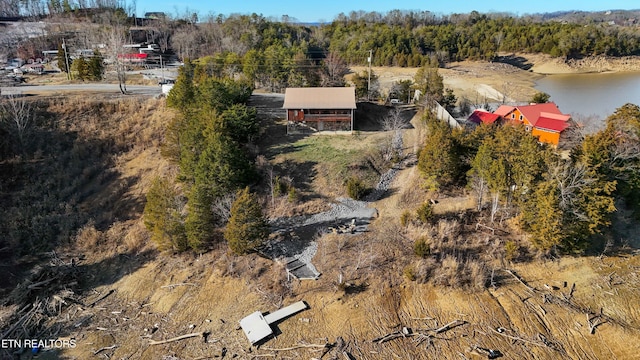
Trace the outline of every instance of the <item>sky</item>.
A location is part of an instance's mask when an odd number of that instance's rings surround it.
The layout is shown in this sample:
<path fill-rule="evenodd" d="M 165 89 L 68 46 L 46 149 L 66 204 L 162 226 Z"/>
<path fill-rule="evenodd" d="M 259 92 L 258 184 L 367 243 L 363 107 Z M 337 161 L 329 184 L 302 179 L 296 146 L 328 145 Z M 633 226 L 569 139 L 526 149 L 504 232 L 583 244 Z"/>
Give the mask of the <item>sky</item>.
<path fill-rule="evenodd" d="M 201 20 L 210 15 L 250 14 L 254 13 L 278 19 L 285 15 L 300 22 L 331 22 L 338 14 L 343 13 L 347 15 L 352 11 L 363 10 L 367 12 L 374 11 L 382 13 L 396 9 L 405 10 L 430 11 L 436 14 L 443 15 L 454 13 L 468 13 L 474 10 L 482 13 L 493 12 L 506 12 L 518 15 L 571 10 L 598 11 L 621 9 L 627 10 L 640 9 L 640 2 L 636 0 L 536 0 L 531 1 L 479 0 L 468 0 L 408 1 L 404 2 L 389 0 L 385 1 L 375 0 L 364 1 L 360 0 L 194 0 L 190 1 L 170 0 L 135 0 L 136 10 L 137 14 L 141 16 L 146 12 L 160 11 L 175 17 L 196 12 Z M 129 0 L 126 4 L 132 4 L 134 0 Z"/>

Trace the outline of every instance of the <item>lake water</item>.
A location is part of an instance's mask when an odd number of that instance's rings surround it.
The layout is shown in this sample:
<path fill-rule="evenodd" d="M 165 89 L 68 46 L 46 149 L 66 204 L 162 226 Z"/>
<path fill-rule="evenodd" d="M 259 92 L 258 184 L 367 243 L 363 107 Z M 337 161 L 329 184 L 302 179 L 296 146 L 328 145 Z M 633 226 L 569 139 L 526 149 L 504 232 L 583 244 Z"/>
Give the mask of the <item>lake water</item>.
<path fill-rule="evenodd" d="M 628 72 L 624 73 L 609 73 L 549 75 L 537 81 L 536 89 L 551 95 L 550 101 L 555 102 L 563 113 L 571 114 L 575 117 L 594 115 L 601 119 L 605 119 L 617 109 L 627 103 L 640 104 L 640 72 Z"/>

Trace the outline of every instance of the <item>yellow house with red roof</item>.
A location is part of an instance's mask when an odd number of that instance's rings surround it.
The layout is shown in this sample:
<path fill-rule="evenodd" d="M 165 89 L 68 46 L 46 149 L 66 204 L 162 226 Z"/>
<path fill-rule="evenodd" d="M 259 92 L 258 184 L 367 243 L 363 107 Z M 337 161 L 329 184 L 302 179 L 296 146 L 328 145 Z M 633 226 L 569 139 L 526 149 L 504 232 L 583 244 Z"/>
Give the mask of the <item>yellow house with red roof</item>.
<path fill-rule="evenodd" d="M 561 133 L 570 126 L 571 115 L 563 114 L 554 102 L 526 105 L 520 106 L 514 106 L 502 105 L 493 113 L 500 116 L 507 122 L 523 125 L 527 131 L 530 131 L 532 135 L 538 137 L 539 141 L 557 146 L 559 143 Z"/>

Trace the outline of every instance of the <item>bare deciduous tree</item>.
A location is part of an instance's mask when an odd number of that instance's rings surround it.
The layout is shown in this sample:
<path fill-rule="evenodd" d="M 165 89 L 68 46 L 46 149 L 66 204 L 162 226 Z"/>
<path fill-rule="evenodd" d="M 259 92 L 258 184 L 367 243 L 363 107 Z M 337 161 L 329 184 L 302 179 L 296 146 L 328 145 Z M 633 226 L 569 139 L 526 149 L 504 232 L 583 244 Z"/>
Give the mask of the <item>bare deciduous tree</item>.
<path fill-rule="evenodd" d="M 551 177 L 558 184 L 559 194 L 559 208 L 565 211 L 570 211 L 578 218 L 585 221 L 588 221 L 588 216 L 577 211 L 578 208 L 577 203 L 579 199 L 581 189 L 593 185 L 597 180 L 587 175 L 587 169 L 585 165 L 581 163 L 572 164 L 568 162 L 564 161 L 550 168 Z"/>
<path fill-rule="evenodd" d="M 185 28 L 180 28 L 182 29 L 177 30 L 172 37 L 172 47 L 179 58 L 183 60 L 187 58 L 193 58 L 197 56 L 198 33 Z"/>
<path fill-rule="evenodd" d="M 572 149 L 581 145 L 584 140 L 587 136 L 600 130 L 605 123 L 596 115 L 573 114 L 571 124 L 561 135 L 561 147 L 567 149 Z"/>
<path fill-rule="evenodd" d="M 405 128 L 409 127 L 409 119 L 403 116 L 401 109 L 397 107 L 390 111 L 389 111 L 388 115 L 383 118 L 382 121 L 383 130 L 388 131 L 398 131 Z"/>
<path fill-rule="evenodd" d="M 495 220 L 495 216 L 500 208 L 499 198 L 500 194 L 498 191 L 492 191 L 491 196 L 492 194 L 491 200 L 492 200 L 491 205 L 490 218 L 492 224 Z"/>
<path fill-rule="evenodd" d="M 161 17 L 153 21 L 153 40 L 158 42 L 160 49 L 163 54 L 168 50 L 169 46 L 169 39 L 174 30 L 173 27 L 174 22 L 171 18 L 167 17 Z"/>
<path fill-rule="evenodd" d="M 26 101 L 24 98 L 12 95 L 8 95 L 0 104 L 0 113 L 2 117 L 2 124 L 7 127 L 9 132 L 15 134 L 18 139 L 18 143 L 21 151 L 24 150 L 24 146 L 29 132 L 34 120 L 34 110 L 32 104 Z"/>
<path fill-rule="evenodd" d="M 401 130 L 407 128 L 409 125 L 409 119 L 405 117 L 399 108 L 394 108 L 380 121 L 384 131 L 389 131 L 391 135 L 391 139 L 386 143 L 385 156 L 387 160 L 397 155 L 402 156 L 402 135 Z"/>
<path fill-rule="evenodd" d="M 126 33 L 124 27 L 114 24 L 105 29 L 104 38 L 106 39 L 107 49 L 109 56 L 108 56 L 116 73 L 120 90 L 122 94 L 127 94 L 126 83 L 127 59 L 124 54 L 125 35 Z"/>
<path fill-rule="evenodd" d="M 127 16 L 116 10 L 117 8 L 113 6 L 112 10 L 101 12 L 101 24 L 94 33 L 89 35 L 90 42 L 94 44 L 105 44 L 103 55 L 109 66 L 107 70 L 115 71 L 118 81 L 120 90 L 122 94 L 127 94 L 126 83 L 126 73 L 128 65 L 131 60 L 125 52 L 125 47 L 128 31 Z M 100 0 L 102 5 L 109 5 L 111 0 Z"/>
<path fill-rule="evenodd" d="M 17 0 L 0 0 L 0 16 L 6 17 L 10 17 L 17 16 L 20 14 L 20 2 Z"/>
<path fill-rule="evenodd" d="M 212 210 L 219 220 L 221 225 L 227 223 L 231 214 L 231 208 L 233 204 L 236 199 L 236 194 L 232 192 L 225 195 L 215 200 L 212 205 Z"/>
<path fill-rule="evenodd" d="M 480 211 L 482 210 L 484 199 L 484 195 L 487 191 L 488 187 L 487 181 L 482 177 L 476 175 L 471 178 L 470 183 L 472 188 L 476 194 L 477 198 L 477 210 Z"/>
<path fill-rule="evenodd" d="M 322 74 L 322 87 L 331 86 L 344 86 L 345 82 L 344 77 L 349 71 L 348 67 L 344 60 L 336 53 L 330 52 L 326 57 L 324 61 L 324 70 Z"/>

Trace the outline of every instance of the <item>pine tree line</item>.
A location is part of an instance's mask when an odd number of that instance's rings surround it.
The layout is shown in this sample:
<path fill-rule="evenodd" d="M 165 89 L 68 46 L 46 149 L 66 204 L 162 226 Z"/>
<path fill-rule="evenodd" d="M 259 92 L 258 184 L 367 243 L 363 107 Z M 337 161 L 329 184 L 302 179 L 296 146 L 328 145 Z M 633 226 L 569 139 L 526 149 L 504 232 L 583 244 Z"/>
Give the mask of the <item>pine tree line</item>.
<path fill-rule="evenodd" d="M 243 188 L 257 181 L 257 174 L 246 145 L 254 141 L 260 130 L 255 109 L 245 105 L 253 89 L 247 81 L 238 81 L 212 74 L 204 63 L 195 64 L 187 60 L 181 69 L 174 87 L 167 97 L 167 105 L 178 109 L 180 114 L 168 125 L 166 141 L 161 150 L 164 156 L 179 165 L 180 171 L 176 180 L 157 180 L 149 191 L 145 208 L 145 222 L 159 248 L 183 251 L 188 249 L 203 250 L 212 244 L 221 241 L 223 236 L 235 252 L 242 253 L 251 251 L 264 240 L 266 228 L 258 201 Z M 237 192 L 238 199 L 231 210 L 231 218 L 227 228 L 237 226 L 244 230 L 232 230 L 224 235 L 221 230 L 227 219 L 214 211 L 214 205 L 219 199 Z M 251 240 L 241 236 L 252 236 Z"/>

